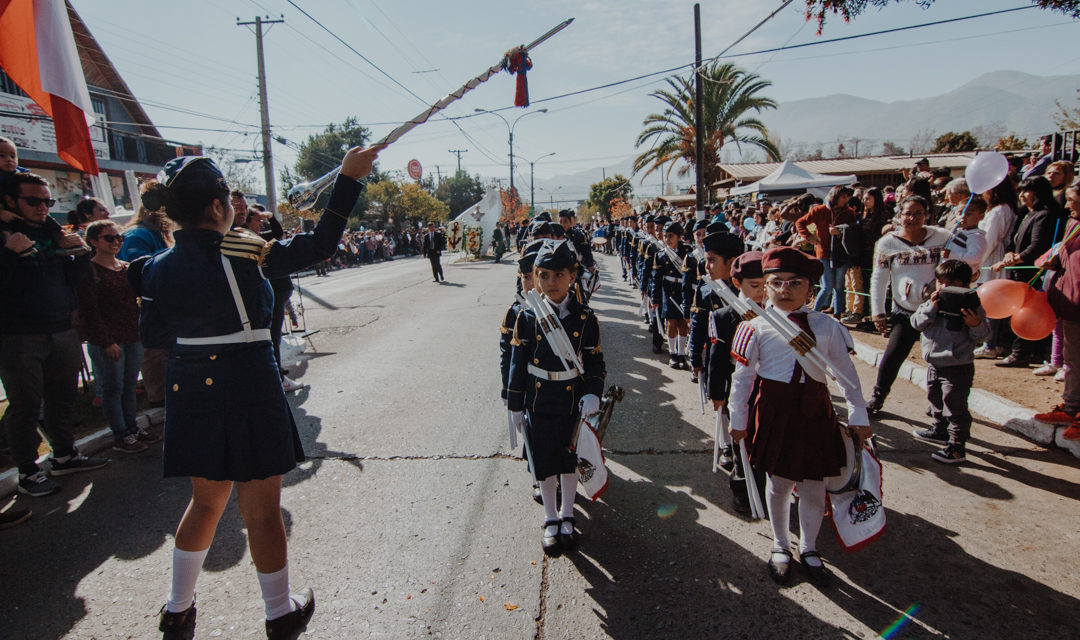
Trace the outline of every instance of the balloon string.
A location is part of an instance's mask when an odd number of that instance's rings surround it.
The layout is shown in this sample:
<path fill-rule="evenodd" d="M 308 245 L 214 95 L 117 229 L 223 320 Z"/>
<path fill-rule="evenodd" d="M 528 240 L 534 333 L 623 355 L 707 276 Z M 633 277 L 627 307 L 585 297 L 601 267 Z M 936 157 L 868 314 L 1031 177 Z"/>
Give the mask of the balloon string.
<path fill-rule="evenodd" d="M 964 216 L 973 199 L 975 194 L 971 193 L 969 197 L 951 233 L 949 238 L 942 249 L 943 251 L 947 250 L 961 226 L 963 221 Z"/>
<path fill-rule="evenodd" d="M 1078 231 L 1080 231 L 1080 224 L 1076 224 L 1073 228 L 1060 243 L 1055 251 L 1054 249 L 1048 258 L 1047 263 L 1054 258 L 1067 243 L 1075 237 Z M 1027 283 L 1029 287 L 1033 287 L 1035 283 L 1047 269 L 1045 262 L 1044 264 L 1030 281 Z M 1058 226 L 1056 225 L 1053 237 L 1056 237 L 1057 230 Z M 1056 223 L 1060 224 L 1060 218 Z"/>

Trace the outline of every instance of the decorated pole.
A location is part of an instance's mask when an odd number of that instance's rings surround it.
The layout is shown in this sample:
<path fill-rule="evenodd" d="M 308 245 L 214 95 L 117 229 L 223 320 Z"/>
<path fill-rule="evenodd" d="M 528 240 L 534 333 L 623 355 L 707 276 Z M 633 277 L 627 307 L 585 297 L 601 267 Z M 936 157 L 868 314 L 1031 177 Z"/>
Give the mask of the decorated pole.
<path fill-rule="evenodd" d="M 529 44 L 516 47 L 507 52 L 500 61 L 432 105 L 423 112 L 400 125 L 385 136 L 373 146 L 388 146 L 417 126 L 426 122 L 435 114 L 439 112 L 504 69 L 517 75 L 515 106 L 528 106 L 527 86 L 525 80 L 525 71 L 532 66 L 528 56 L 529 51 L 570 25 L 574 19 L 570 18 L 556 26 Z M 291 204 L 299 209 L 310 209 L 324 190 L 333 184 L 340 170 L 340 166 L 316 180 L 297 185 L 289 190 L 288 197 Z"/>

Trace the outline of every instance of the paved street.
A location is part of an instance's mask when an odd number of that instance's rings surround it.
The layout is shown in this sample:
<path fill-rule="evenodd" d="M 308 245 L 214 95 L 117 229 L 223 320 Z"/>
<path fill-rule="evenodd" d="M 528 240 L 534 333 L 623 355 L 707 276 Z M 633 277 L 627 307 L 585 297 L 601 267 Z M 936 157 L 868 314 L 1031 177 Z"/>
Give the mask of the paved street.
<path fill-rule="evenodd" d="M 1080 470 L 1075 459 L 976 421 L 966 466 L 948 467 L 930 460 L 932 446 L 912 439 L 910 430 L 925 423 L 923 392 L 899 382 L 876 429 L 883 461 L 888 527 L 883 539 L 859 553 L 844 554 L 826 522 L 819 546 L 838 577 L 832 589 L 817 590 L 797 570 L 793 587 L 777 588 L 764 566 L 771 540 L 767 521 L 750 522 L 732 511 L 726 481 L 710 473 L 713 421 L 702 414 L 688 373 L 667 368 L 650 350 L 633 291 L 619 280 L 616 259 L 600 255 L 605 284 L 595 297 L 611 383 L 626 389 L 605 441 L 612 478 L 602 503 L 578 499 L 581 552 L 547 561 L 539 548 L 543 511 L 531 500 L 529 476 L 509 446 L 497 367 L 497 328 L 513 291 L 513 263 L 446 266 L 447 283 L 433 284 L 426 259 L 401 260 L 302 280 L 309 329 L 319 329 L 291 376 L 311 385 L 292 402 L 310 460 L 287 477 L 283 500 L 293 585 L 314 587 L 318 607 L 306 637 L 321 638 L 871 638 L 900 623 L 892 638 L 1075 638 L 1080 581 L 1075 558 L 1080 542 Z M 160 445 L 137 457 L 118 457 L 104 470 L 61 478 L 65 490 L 52 497 L 17 502 L 36 511 L 30 523 L 0 533 L 0 638 L 155 638 L 156 614 L 167 593 L 173 531 L 190 492 L 185 480 L 161 480 Z M 233 504 L 225 514 L 198 586 L 198 638 L 263 638 L 262 604 L 241 521 Z M 865 389 L 874 371 L 859 363 Z"/>

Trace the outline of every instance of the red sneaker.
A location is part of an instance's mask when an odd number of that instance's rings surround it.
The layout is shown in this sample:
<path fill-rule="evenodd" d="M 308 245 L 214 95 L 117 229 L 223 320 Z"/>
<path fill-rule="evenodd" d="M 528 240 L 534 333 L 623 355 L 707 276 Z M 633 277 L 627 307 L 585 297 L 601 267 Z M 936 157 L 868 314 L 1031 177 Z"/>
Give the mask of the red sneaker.
<path fill-rule="evenodd" d="M 1074 421 L 1062 434 L 1062 438 L 1069 440 L 1080 440 L 1080 423 Z"/>
<path fill-rule="evenodd" d="M 1037 421 L 1051 424 L 1070 425 L 1076 421 L 1078 416 L 1074 413 L 1069 413 L 1064 410 L 1064 404 L 1059 404 L 1052 408 L 1049 412 L 1045 413 L 1036 414 L 1032 417 Z"/>

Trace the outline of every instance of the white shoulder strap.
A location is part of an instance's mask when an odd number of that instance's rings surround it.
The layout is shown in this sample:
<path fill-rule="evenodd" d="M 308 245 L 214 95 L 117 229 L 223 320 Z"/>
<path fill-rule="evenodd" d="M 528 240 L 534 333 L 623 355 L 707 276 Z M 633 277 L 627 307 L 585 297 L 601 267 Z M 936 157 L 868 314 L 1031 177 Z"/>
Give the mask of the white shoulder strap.
<path fill-rule="evenodd" d="M 242 329 L 246 340 L 250 342 L 254 341 L 250 322 L 236 279 L 230 260 L 222 254 L 221 259 L 226 277 L 228 282 L 235 305 L 242 323 Z"/>

